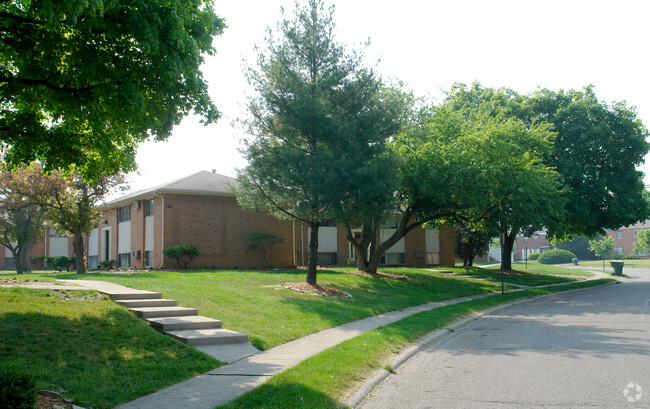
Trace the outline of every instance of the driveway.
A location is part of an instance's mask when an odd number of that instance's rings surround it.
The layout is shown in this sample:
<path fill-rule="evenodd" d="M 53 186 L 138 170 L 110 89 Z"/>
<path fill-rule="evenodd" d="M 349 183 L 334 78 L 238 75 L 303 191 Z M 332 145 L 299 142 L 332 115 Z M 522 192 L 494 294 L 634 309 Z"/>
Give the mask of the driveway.
<path fill-rule="evenodd" d="M 472 324 L 425 349 L 398 369 L 398 373 L 389 377 L 367 400 L 362 408 L 587 408 L 650 407 L 650 269 L 627 269 L 623 272 L 630 276 L 623 284 L 558 295 L 502 311 Z"/>

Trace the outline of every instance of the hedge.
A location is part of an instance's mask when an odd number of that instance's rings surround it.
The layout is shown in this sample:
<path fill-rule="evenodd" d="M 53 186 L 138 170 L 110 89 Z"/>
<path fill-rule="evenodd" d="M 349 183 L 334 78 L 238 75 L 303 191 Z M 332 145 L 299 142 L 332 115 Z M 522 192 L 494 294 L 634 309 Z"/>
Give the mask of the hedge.
<path fill-rule="evenodd" d="M 571 263 L 572 259 L 576 257 L 572 252 L 565 250 L 557 249 L 553 249 L 540 254 L 538 260 L 540 264 L 556 264 Z"/>

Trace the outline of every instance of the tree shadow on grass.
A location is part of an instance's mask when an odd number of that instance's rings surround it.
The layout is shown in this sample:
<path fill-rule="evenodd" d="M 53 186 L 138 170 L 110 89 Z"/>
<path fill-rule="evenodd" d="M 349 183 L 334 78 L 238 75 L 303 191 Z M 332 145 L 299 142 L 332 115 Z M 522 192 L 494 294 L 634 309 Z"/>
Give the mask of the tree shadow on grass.
<path fill-rule="evenodd" d="M 334 326 L 364 318 L 417 305 L 463 297 L 476 294 L 490 293 L 497 290 L 497 286 L 493 283 L 442 276 L 438 277 L 432 276 L 420 282 L 410 282 L 402 280 L 391 280 L 360 276 L 346 282 L 329 282 L 324 278 L 319 280 L 319 284 L 333 287 L 351 294 L 352 299 L 343 299 L 332 297 L 315 296 L 309 297 L 285 297 L 281 302 L 308 313 L 317 315 Z"/>
<path fill-rule="evenodd" d="M 157 332 L 124 310 L 105 301 L 79 303 L 43 300 L 45 312 L 36 312 L 26 307 L 24 312 L 0 308 L 0 362 L 4 365 L 16 366 L 34 375 L 39 388 L 65 390 L 65 396 L 84 407 L 110 408 L 205 372 L 221 365 L 218 361 Z M 40 295 L 32 295 L 28 302 L 38 305 Z M 70 304 L 57 309 L 45 303 Z M 76 308 L 84 312 L 76 314 L 70 312 L 67 308 Z"/>

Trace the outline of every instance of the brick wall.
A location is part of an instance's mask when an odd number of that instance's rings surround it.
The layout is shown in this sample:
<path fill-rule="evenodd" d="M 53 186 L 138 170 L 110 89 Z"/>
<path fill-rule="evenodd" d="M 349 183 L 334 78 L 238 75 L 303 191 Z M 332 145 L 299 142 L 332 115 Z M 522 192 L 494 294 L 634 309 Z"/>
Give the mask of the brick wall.
<path fill-rule="evenodd" d="M 292 248 L 292 222 L 283 221 L 267 215 L 243 210 L 232 196 L 209 196 L 177 195 L 165 194 L 164 248 L 179 244 L 196 245 L 202 254 L 190 263 L 191 268 L 267 268 L 261 250 L 248 251 L 249 242 L 245 235 L 255 232 L 259 232 L 266 228 L 271 232 L 285 238 L 284 242 L 273 247 L 270 262 L 276 267 L 288 267 L 293 265 Z M 174 261 L 165 257 L 164 268 L 178 268 Z"/>
<path fill-rule="evenodd" d="M 454 234 L 454 230 L 453 226 L 442 225 L 439 229 L 440 237 L 440 259 L 441 265 L 446 266 L 455 266 L 455 251 Z"/>
<path fill-rule="evenodd" d="M 425 229 L 421 227 L 417 227 L 408 233 L 405 237 L 405 266 L 426 266 L 426 233 Z"/>

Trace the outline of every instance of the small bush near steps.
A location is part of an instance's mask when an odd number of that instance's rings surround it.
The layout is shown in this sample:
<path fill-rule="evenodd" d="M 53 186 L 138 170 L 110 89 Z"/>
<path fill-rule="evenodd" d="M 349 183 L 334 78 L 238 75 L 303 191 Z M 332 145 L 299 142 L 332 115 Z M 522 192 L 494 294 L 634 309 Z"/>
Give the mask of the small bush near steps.
<path fill-rule="evenodd" d="M 25 409 L 33 409 L 35 405 L 36 401 L 35 383 L 31 376 L 26 374 L 20 373 L 15 370 L 7 368 L 0 368 L 0 408 Z"/>

